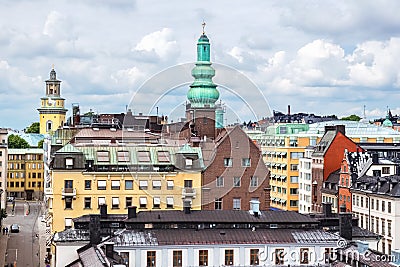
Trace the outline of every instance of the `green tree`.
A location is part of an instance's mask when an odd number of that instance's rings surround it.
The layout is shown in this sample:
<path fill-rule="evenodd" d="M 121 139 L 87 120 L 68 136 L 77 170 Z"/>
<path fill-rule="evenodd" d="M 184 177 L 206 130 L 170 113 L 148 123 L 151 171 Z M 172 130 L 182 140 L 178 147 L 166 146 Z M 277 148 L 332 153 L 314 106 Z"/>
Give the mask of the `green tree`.
<path fill-rule="evenodd" d="M 27 141 L 20 137 L 21 136 L 10 134 L 12 135 L 8 136 L 8 148 L 30 148 L 30 146 Z"/>
<path fill-rule="evenodd" d="M 25 129 L 25 133 L 40 133 L 40 124 L 39 122 L 35 122 L 33 123 L 28 127 Z"/>
<path fill-rule="evenodd" d="M 43 148 L 44 140 L 45 139 L 43 139 L 39 141 L 38 144 L 38 148 Z"/>
<path fill-rule="evenodd" d="M 342 117 L 341 120 L 352 121 L 360 121 L 361 119 L 362 118 L 354 114 L 353 114 L 347 117 Z"/>

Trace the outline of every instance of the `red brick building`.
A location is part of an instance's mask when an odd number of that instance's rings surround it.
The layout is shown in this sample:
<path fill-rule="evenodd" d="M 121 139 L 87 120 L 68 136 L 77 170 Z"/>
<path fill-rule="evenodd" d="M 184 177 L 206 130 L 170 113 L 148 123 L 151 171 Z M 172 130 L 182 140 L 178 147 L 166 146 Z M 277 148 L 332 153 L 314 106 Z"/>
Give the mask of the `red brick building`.
<path fill-rule="evenodd" d="M 328 176 L 340 167 L 343 159 L 343 154 L 345 150 L 350 151 L 356 151 L 361 149 L 360 147 L 345 135 L 345 125 L 336 125 L 334 126 L 325 126 L 325 133 L 316 147 L 312 155 L 312 178 L 313 182 L 312 187 L 312 201 L 313 205 L 312 210 L 316 212 L 321 212 L 322 196 L 321 191 L 323 186 L 323 182 L 327 180 Z"/>
<path fill-rule="evenodd" d="M 263 161 L 261 151 L 240 127 L 237 126 L 218 135 L 214 143 L 203 143 L 203 156 L 207 167 L 203 173 L 202 186 L 202 209 L 209 210 L 216 210 L 220 209 L 227 210 L 250 210 L 250 200 L 256 200 L 260 201 L 260 210 L 268 210 L 270 206 L 270 197 L 269 172 Z"/>

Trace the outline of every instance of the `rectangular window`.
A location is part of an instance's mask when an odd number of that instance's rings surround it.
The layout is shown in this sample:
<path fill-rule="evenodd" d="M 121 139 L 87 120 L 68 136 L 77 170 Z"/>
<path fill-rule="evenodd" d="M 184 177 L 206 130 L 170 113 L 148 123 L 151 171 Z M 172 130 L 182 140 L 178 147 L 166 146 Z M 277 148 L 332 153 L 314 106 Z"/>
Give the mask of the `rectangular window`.
<path fill-rule="evenodd" d="M 119 197 L 112 197 L 112 209 L 118 209 L 119 207 Z"/>
<path fill-rule="evenodd" d="M 85 197 L 84 200 L 84 209 L 91 209 L 91 198 L 89 197 Z"/>
<path fill-rule="evenodd" d="M 223 187 L 224 185 L 224 178 L 221 176 L 220 176 L 216 178 L 216 186 L 219 187 Z"/>
<path fill-rule="evenodd" d="M 98 208 L 100 208 L 100 206 L 106 204 L 105 197 L 98 197 Z"/>
<path fill-rule="evenodd" d="M 172 180 L 167 180 L 167 190 L 173 190 L 174 186 L 174 181 Z"/>
<path fill-rule="evenodd" d="M 125 190 L 133 190 L 133 181 L 131 180 L 125 180 Z"/>
<path fill-rule="evenodd" d="M 147 198 L 145 197 L 140 197 L 139 200 L 140 208 L 146 208 L 147 206 Z"/>
<path fill-rule="evenodd" d="M 284 249 L 275 249 L 275 265 L 283 265 L 284 263 Z"/>
<path fill-rule="evenodd" d="M 391 213 L 391 202 L 388 202 L 388 213 Z"/>
<path fill-rule="evenodd" d="M 298 205 L 298 200 L 290 200 L 290 206 L 293 207 L 297 207 Z"/>
<path fill-rule="evenodd" d="M 290 170 L 293 171 L 297 171 L 298 169 L 298 164 L 290 164 Z"/>
<path fill-rule="evenodd" d="M 222 210 L 222 198 L 216 198 L 215 201 L 215 210 Z"/>
<path fill-rule="evenodd" d="M 85 180 L 85 190 L 90 190 L 91 188 L 91 180 Z"/>
<path fill-rule="evenodd" d="M 72 226 L 72 219 L 70 218 L 65 218 L 65 229 L 70 229 Z"/>
<path fill-rule="evenodd" d="M 114 190 L 120 190 L 120 181 L 118 180 L 112 180 L 111 183 L 111 189 Z"/>
<path fill-rule="evenodd" d="M 193 186 L 193 180 L 184 180 L 184 187 L 187 188 L 192 188 Z"/>
<path fill-rule="evenodd" d="M 98 186 L 97 186 L 98 188 L 96 189 L 101 190 L 106 190 L 106 180 L 99 180 L 98 182 Z"/>
<path fill-rule="evenodd" d="M 371 209 L 374 209 L 374 199 L 371 199 Z M 355 196 L 353 194 L 353 204 L 355 201 L 354 200 Z"/>
<path fill-rule="evenodd" d="M 382 201 L 382 212 L 385 212 L 385 201 Z"/>
<path fill-rule="evenodd" d="M 307 248 L 301 248 L 300 251 L 300 264 L 308 264 L 309 262 L 309 249 Z"/>
<path fill-rule="evenodd" d="M 138 161 L 141 162 L 150 162 L 150 152 L 148 151 L 138 151 Z"/>
<path fill-rule="evenodd" d="M 298 176 L 290 176 L 290 183 L 298 183 Z"/>
<path fill-rule="evenodd" d="M 176 251 L 173 251 L 173 267 L 181 267 L 182 265 L 182 251 L 180 250 Z"/>
<path fill-rule="evenodd" d="M 241 198 L 233 198 L 233 210 L 241 210 Z"/>
<path fill-rule="evenodd" d="M 250 167 L 251 163 L 251 162 L 250 158 L 242 158 L 242 167 Z"/>
<path fill-rule="evenodd" d="M 296 188 L 290 188 L 290 194 L 293 195 L 297 195 L 298 193 L 298 189 Z"/>
<path fill-rule="evenodd" d="M 66 158 L 65 161 L 66 168 L 69 169 L 73 167 L 73 158 Z"/>
<path fill-rule="evenodd" d="M 381 219 L 381 234 L 384 235 L 385 235 L 385 219 Z"/>
<path fill-rule="evenodd" d="M 388 232 L 388 236 L 392 236 L 391 221 L 392 220 L 388 220 L 387 224 L 388 223 L 387 227 L 388 229 L 387 228 Z"/>
<path fill-rule="evenodd" d="M 97 161 L 100 162 L 109 162 L 109 152 L 107 151 L 97 151 Z"/>
<path fill-rule="evenodd" d="M 139 183 L 139 189 L 142 190 L 147 190 L 148 188 L 148 181 L 146 180 L 140 180 Z"/>
<path fill-rule="evenodd" d="M 199 266 L 208 266 L 208 250 L 199 250 Z"/>
<path fill-rule="evenodd" d="M 250 187 L 257 187 L 258 185 L 258 177 L 256 176 L 252 176 L 250 179 Z"/>
<path fill-rule="evenodd" d="M 225 252 L 225 265 L 229 266 L 234 264 L 234 253 L 233 249 L 226 249 Z"/>
<path fill-rule="evenodd" d="M 65 197 L 65 209 L 72 209 L 72 197 Z"/>
<path fill-rule="evenodd" d="M 304 157 L 304 153 L 302 152 L 290 152 L 290 157 L 293 159 L 297 159 L 302 158 Z"/>
<path fill-rule="evenodd" d="M 161 180 L 153 180 L 152 183 L 153 190 L 161 190 Z"/>
<path fill-rule="evenodd" d="M 126 202 L 125 208 L 127 208 L 132 206 L 132 197 L 126 197 L 126 199 L 125 204 Z"/>
<path fill-rule="evenodd" d="M 174 198 L 172 197 L 167 197 L 166 200 L 167 207 L 168 209 L 172 209 L 174 206 Z"/>
<path fill-rule="evenodd" d="M 153 208 L 155 209 L 159 209 L 160 207 L 160 201 L 161 203 L 160 198 L 161 197 L 154 197 L 153 200 Z"/>
<path fill-rule="evenodd" d="M 130 161 L 129 152 L 127 151 L 117 151 L 117 154 L 118 162 L 128 162 Z"/>
<path fill-rule="evenodd" d="M 359 206 L 363 207 L 364 199 L 361 195 L 361 200 L 360 204 L 362 204 Z"/>
<path fill-rule="evenodd" d="M 158 162 L 161 162 L 166 163 L 170 162 L 170 156 L 169 151 L 159 151 L 157 152 L 158 158 Z"/>
<path fill-rule="evenodd" d="M 146 267 L 155 267 L 156 265 L 156 251 L 147 251 L 147 263 Z"/>
<path fill-rule="evenodd" d="M 250 265 L 259 265 L 259 249 L 250 249 Z"/>
<path fill-rule="evenodd" d="M 241 177 L 234 177 L 233 180 L 234 178 L 233 186 L 236 187 L 240 187 L 241 185 Z"/>
<path fill-rule="evenodd" d="M 379 211 L 379 201 L 377 198 L 376 203 L 376 210 Z"/>
<path fill-rule="evenodd" d="M 224 167 L 232 167 L 233 162 L 232 159 L 233 158 L 224 158 Z"/>

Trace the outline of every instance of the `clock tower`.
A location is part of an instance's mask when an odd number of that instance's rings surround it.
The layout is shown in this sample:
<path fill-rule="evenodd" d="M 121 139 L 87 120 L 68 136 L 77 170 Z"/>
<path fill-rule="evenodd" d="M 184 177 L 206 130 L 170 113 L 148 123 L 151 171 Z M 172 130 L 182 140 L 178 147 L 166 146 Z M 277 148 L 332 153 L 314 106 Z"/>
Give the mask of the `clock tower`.
<path fill-rule="evenodd" d="M 41 98 L 41 107 L 38 109 L 40 117 L 40 134 L 51 134 L 61 126 L 65 123 L 65 120 L 67 109 L 64 108 L 64 103 L 65 99 L 60 96 L 61 86 L 61 81 L 56 79 L 56 73 L 53 67 L 50 73 L 50 78 L 45 81 L 46 85 L 46 96 Z"/>

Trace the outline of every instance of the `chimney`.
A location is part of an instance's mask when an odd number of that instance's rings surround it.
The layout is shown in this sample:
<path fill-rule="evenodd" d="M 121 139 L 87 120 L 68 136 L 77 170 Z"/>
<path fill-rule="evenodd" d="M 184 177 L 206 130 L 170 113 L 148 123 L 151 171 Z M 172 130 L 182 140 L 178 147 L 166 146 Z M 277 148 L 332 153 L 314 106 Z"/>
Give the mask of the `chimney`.
<path fill-rule="evenodd" d="M 90 240 L 90 244 L 95 245 L 99 244 L 101 242 L 100 231 L 100 216 L 95 214 L 90 214 L 89 228 Z"/>
<path fill-rule="evenodd" d="M 107 206 L 106 204 L 102 204 L 101 206 L 100 204 L 100 218 L 107 218 Z"/>
<path fill-rule="evenodd" d="M 341 212 L 340 214 L 339 212 L 339 233 L 341 237 L 347 240 L 352 240 L 352 213 L 345 213 Z"/>
<path fill-rule="evenodd" d="M 187 200 L 186 199 L 183 203 L 183 207 L 185 215 L 186 214 L 190 214 L 191 212 L 191 202 Z"/>
<path fill-rule="evenodd" d="M 106 242 L 105 245 L 105 251 L 106 257 L 111 258 L 113 258 L 114 248 L 114 243 L 112 242 Z"/>
<path fill-rule="evenodd" d="M 379 163 L 378 153 L 373 153 L 372 156 L 372 163 L 376 164 Z"/>
<path fill-rule="evenodd" d="M 256 200 L 251 200 L 250 203 L 250 210 L 251 208 L 250 213 L 252 214 L 256 217 L 258 217 L 260 213 L 259 207 L 260 203 L 260 201 Z"/>
<path fill-rule="evenodd" d="M 336 132 L 338 133 L 339 132 L 343 134 L 344 136 L 345 134 L 345 125 L 336 125 Z"/>
<path fill-rule="evenodd" d="M 327 218 L 332 217 L 332 203 L 328 203 L 324 202 L 326 203 L 322 203 L 323 209 L 323 213 Z"/>
<path fill-rule="evenodd" d="M 129 206 L 128 209 L 128 219 L 135 218 L 137 218 L 137 207 L 135 206 Z"/>
<path fill-rule="evenodd" d="M 291 112 L 291 108 L 289 104 L 288 107 L 288 111 L 287 109 L 288 114 L 289 116 Z"/>

